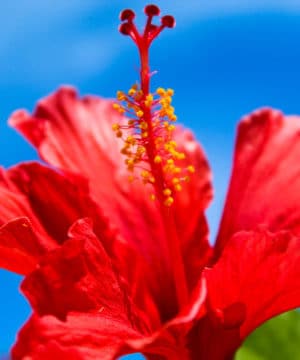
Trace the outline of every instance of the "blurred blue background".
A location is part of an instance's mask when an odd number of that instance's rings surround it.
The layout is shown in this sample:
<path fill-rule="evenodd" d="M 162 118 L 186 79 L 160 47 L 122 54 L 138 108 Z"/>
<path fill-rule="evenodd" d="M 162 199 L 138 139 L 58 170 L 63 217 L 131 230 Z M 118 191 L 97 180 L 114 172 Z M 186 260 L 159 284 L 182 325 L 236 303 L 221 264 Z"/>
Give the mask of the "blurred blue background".
<path fill-rule="evenodd" d="M 176 16 L 177 26 L 172 30 L 166 30 L 153 46 L 152 57 L 152 69 L 159 72 L 153 78 L 154 87 L 159 86 L 175 88 L 175 105 L 180 122 L 193 129 L 205 148 L 214 173 L 215 201 L 208 213 L 212 231 L 212 239 L 216 232 L 229 175 L 235 128 L 240 117 L 254 109 L 266 105 L 278 108 L 287 113 L 300 113 L 299 95 L 300 73 L 299 69 L 300 59 L 300 0 L 209 0 L 166 0 L 157 2 L 164 14 L 170 13 Z M 127 6 L 136 9 L 140 24 L 143 20 L 142 8 L 148 2 L 133 0 L 11 0 L 0 4 L 0 22 L 1 26 L 0 49 L 0 163 L 6 167 L 24 160 L 37 158 L 35 151 L 5 123 L 13 110 L 22 107 L 33 109 L 37 100 L 53 91 L 61 84 L 74 84 L 82 94 L 91 93 L 113 98 L 117 89 L 125 90 L 138 79 L 138 60 L 136 50 L 130 40 L 117 32 L 119 11 Z M 18 329 L 29 315 L 29 307 L 17 290 L 21 278 L 0 270 L 1 303 L 0 310 L 0 354 L 6 354 L 14 341 Z M 130 358 L 140 358 L 136 355 Z"/>

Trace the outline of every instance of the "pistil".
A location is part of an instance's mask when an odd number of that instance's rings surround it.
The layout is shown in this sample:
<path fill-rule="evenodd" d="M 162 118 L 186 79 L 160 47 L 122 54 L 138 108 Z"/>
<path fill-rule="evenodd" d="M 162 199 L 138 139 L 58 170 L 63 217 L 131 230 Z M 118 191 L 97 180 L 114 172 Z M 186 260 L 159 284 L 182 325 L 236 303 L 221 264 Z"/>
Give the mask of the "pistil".
<path fill-rule="evenodd" d="M 183 183 L 189 181 L 189 174 L 195 172 L 192 165 L 184 167 L 179 166 L 186 155 L 182 152 L 178 151 L 176 142 L 173 138 L 174 127 L 173 122 L 177 120 L 172 104 L 173 89 L 158 88 L 155 93 L 150 93 L 150 81 L 151 75 L 149 63 L 149 49 L 152 42 L 165 27 L 171 28 L 175 26 L 175 19 L 169 15 L 162 17 L 160 25 L 152 24 L 153 17 L 160 15 L 160 9 L 154 5 L 147 5 L 144 10 L 147 17 L 147 21 L 143 32 L 139 33 L 134 23 L 135 13 L 129 9 L 124 10 L 120 15 L 121 24 L 119 30 L 122 34 L 130 36 L 137 46 L 139 51 L 141 65 L 140 74 L 140 84 L 133 85 L 127 94 L 121 92 L 117 93 L 118 102 L 114 106 L 118 111 L 126 115 L 129 120 L 126 125 L 114 124 L 113 129 L 118 137 L 123 138 L 124 146 L 121 151 L 126 157 L 125 162 L 130 173 L 130 181 L 135 181 L 137 171 L 145 184 L 154 187 L 150 199 L 159 202 L 163 220 L 171 265 L 174 275 L 174 282 L 179 309 L 187 303 L 188 291 L 180 241 L 178 236 L 174 219 L 174 210 L 172 206 L 176 199 L 176 192 L 181 191 Z"/>

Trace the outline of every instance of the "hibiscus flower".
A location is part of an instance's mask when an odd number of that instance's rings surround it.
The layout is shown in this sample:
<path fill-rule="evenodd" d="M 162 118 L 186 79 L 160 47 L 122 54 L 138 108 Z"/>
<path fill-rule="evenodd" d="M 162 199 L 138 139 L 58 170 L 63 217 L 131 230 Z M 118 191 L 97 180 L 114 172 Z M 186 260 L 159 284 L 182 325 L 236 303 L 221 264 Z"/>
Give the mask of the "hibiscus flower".
<path fill-rule="evenodd" d="M 141 83 L 133 86 L 128 93 L 118 92 L 118 103 L 92 96 L 80 98 L 74 89 L 66 86 L 40 101 L 32 115 L 22 110 L 15 112 L 9 122 L 36 147 L 45 165 L 34 162 L 21 164 L 1 172 L 0 193 L 0 266 L 26 276 L 20 287 L 32 306 L 33 314 L 20 332 L 11 354 L 13 360 L 37 360 L 68 359 L 73 360 L 114 359 L 123 354 L 140 352 L 150 359 L 231 359 L 245 338 L 259 325 L 270 318 L 300 305 L 300 208 L 297 196 L 300 191 L 299 143 L 300 120 L 271 109 L 262 109 L 244 118 L 238 127 L 232 174 L 219 232 L 214 247 L 209 244 L 205 211 L 212 197 L 211 173 L 204 153 L 190 131 L 173 126 L 176 119 L 171 103 L 172 89 L 160 89 L 150 94 L 150 72 L 148 62 L 148 50 L 153 39 L 166 27 L 176 25 L 172 16 L 161 17 L 161 26 L 153 25 L 152 18 L 160 14 L 157 6 L 149 5 L 144 9 L 148 19 L 142 35 L 135 28 L 133 11 L 127 9 L 121 13 L 121 33 L 130 36 L 138 46 L 141 58 Z"/>

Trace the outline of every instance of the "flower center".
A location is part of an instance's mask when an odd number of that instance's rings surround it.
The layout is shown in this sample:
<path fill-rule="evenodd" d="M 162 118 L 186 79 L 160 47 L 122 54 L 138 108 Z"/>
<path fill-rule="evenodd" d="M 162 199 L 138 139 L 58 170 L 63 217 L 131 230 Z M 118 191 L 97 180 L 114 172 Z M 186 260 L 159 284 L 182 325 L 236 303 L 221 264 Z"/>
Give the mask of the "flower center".
<path fill-rule="evenodd" d="M 160 25 L 153 25 L 152 18 L 160 14 L 160 9 L 154 5 L 149 5 L 144 8 L 147 19 L 143 32 L 139 33 L 134 23 L 135 13 L 129 9 L 122 11 L 120 17 L 122 23 L 119 28 L 120 33 L 131 37 L 138 48 L 141 62 L 140 79 L 140 84 L 134 84 L 127 93 L 120 91 L 116 92 L 118 102 L 114 104 L 114 108 L 127 117 L 127 123 L 113 125 L 116 136 L 123 139 L 124 145 L 120 152 L 126 156 L 125 162 L 130 173 L 129 180 L 142 179 L 143 183 L 153 185 L 155 191 L 150 196 L 152 200 L 159 198 L 165 206 L 171 206 L 174 201 L 174 194 L 182 189 L 182 183 L 189 181 L 190 173 L 194 173 L 194 167 L 183 162 L 185 154 L 178 150 L 178 145 L 174 139 L 175 123 L 177 119 L 172 104 L 172 97 L 175 92 L 171 89 L 158 88 L 154 93 L 150 93 L 150 84 L 149 49 L 152 42 L 166 26 L 170 28 L 175 27 L 175 20 L 171 15 L 162 16 Z"/>

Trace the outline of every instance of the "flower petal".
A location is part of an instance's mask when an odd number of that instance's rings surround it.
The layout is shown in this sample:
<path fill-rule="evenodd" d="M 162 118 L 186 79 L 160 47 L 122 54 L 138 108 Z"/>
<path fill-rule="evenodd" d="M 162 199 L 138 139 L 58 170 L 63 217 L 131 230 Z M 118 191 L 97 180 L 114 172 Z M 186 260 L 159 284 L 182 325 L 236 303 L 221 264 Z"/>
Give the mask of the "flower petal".
<path fill-rule="evenodd" d="M 164 359 L 189 360 L 189 350 L 186 345 L 185 338 L 195 320 L 204 315 L 203 307 L 206 297 L 206 288 L 203 278 L 195 289 L 191 303 L 179 316 L 151 335 L 144 334 L 133 328 L 129 322 L 122 318 L 123 313 L 105 315 L 105 310 L 101 311 L 88 313 L 70 312 L 64 322 L 50 315 L 40 316 L 34 315 L 20 331 L 16 345 L 12 348 L 12 360 L 19 360 L 27 356 L 33 360 L 67 359 L 76 360 L 101 359 L 106 360 L 117 359 L 120 355 L 136 352 L 142 352 L 150 359 Z M 116 303 L 114 296 L 110 303 Z M 111 293 L 109 287 L 107 292 Z"/>
<path fill-rule="evenodd" d="M 42 159 L 59 168 L 85 175 L 89 180 L 94 197 L 108 203 L 111 202 L 111 192 L 116 182 L 122 181 L 122 174 L 126 170 L 119 152 L 121 141 L 115 137 L 111 127 L 113 123 L 122 121 L 121 117 L 112 107 L 112 102 L 97 97 L 89 96 L 79 99 L 75 89 L 68 87 L 62 87 L 56 92 L 39 102 L 35 111 L 32 116 L 22 109 L 14 113 L 8 122 L 18 130 L 37 148 Z"/>
<path fill-rule="evenodd" d="M 7 223 L 0 228 L 0 267 L 24 275 L 32 271 L 35 267 L 38 258 L 43 254 L 44 250 L 39 241 L 36 235 L 33 231 L 30 223 L 27 218 L 17 218 Z"/>
<path fill-rule="evenodd" d="M 270 318 L 284 312 L 300 306 L 300 239 L 287 232 L 279 232 L 275 234 L 263 231 L 258 232 L 240 232 L 233 237 L 225 248 L 219 261 L 210 269 L 206 269 L 203 274 L 207 282 L 209 307 L 209 314 L 193 329 L 193 338 L 195 349 L 195 353 L 201 349 L 202 359 L 226 359 L 231 357 L 246 336 L 258 326 Z"/>
<path fill-rule="evenodd" d="M 191 360 L 191 350 L 190 345 L 187 340 L 194 325 L 199 319 L 203 318 L 206 313 L 206 308 L 205 304 L 207 293 L 205 279 L 202 277 L 196 285 L 193 291 L 188 305 L 173 319 L 168 322 L 154 333 L 152 335 L 138 339 L 131 339 L 126 342 L 121 349 L 123 353 L 134 352 L 141 352 L 150 359 L 158 359 Z"/>
<path fill-rule="evenodd" d="M 213 197 L 212 184 L 212 175 L 204 151 L 195 139 L 191 131 L 179 127 L 175 133 L 175 139 L 179 146 L 179 150 L 185 153 L 185 159 L 180 161 L 179 165 L 183 168 L 191 164 L 195 167 L 196 173 L 191 175 L 189 183 L 183 186 L 182 192 L 176 193 L 176 200 L 174 204 L 175 224 L 179 238 L 182 244 L 183 257 L 186 269 L 189 286 L 191 290 L 199 280 L 199 275 L 201 270 L 208 262 L 212 254 L 212 250 L 208 240 L 208 227 L 204 212 L 208 206 Z"/>
<path fill-rule="evenodd" d="M 156 288 L 152 290 L 157 294 L 156 299 L 163 299 L 160 295 L 161 288 L 165 288 L 164 307 L 170 309 L 170 304 L 173 297 L 173 291 L 168 283 L 172 277 L 169 273 L 169 268 L 164 226 L 159 210 L 156 204 L 149 201 L 150 189 L 139 183 L 129 184 L 128 179 L 128 173 L 124 164 L 124 159 L 120 153 L 122 145 L 122 140 L 116 138 L 111 128 L 113 123 L 122 122 L 121 116 L 113 109 L 110 101 L 90 96 L 79 99 L 74 88 L 64 87 L 38 103 L 37 108 L 32 116 L 23 111 L 16 112 L 10 120 L 10 124 L 19 130 L 38 150 L 41 157 L 52 165 L 64 170 L 82 174 L 89 180 L 92 195 L 112 224 L 133 247 L 134 246 L 153 270 L 151 275 L 155 277 Z M 184 149 L 187 154 L 186 162 L 195 166 L 196 170 L 192 180 L 178 196 L 178 205 L 174 206 L 175 212 L 175 221 L 185 259 L 191 258 L 191 254 L 198 254 L 185 263 L 187 276 L 191 288 L 195 285 L 201 268 L 209 256 L 211 250 L 207 240 L 207 227 L 203 212 L 211 198 L 210 172 L 203 152 L 190 133 L 178 130 L 176 137 L 179 148 Z"/>
<path fill-rule="evenodd" d="M 126 311 L 124 296 L 116 275 L 113 270 L 111 261 L 107 255 L 99 240 L 94 234 L 91 228 L 91 222 L 87 219 L 78 220 L 69 230 L 69 239 L 60 247 L 44 255 L 37 269 L 26 277 L 21 286 L 22 290 L 29 300 L 34 310 L 40 315 L 50 314 L 62 319 L 66 317 L 67 313 L 71 311 L 77 311 L 88 312 L 96 310 L 102 312 L 106 316 L 121 317 Z"/>
<path fill-rule="evenodd" d="M 83 217 L 90 217 L 95 222 L 95 230 L 106 248 L 107 251 L 110 251 L 115 240 L 116 234 L 109 229 L 107 219 L 104 218 L 99 208 L 90 198 L 87 184 L 80 176 L 76 176 L 69 174 L 63 174 L 41 165 L 37 163 L 29 163 L 16 166 L 6 171 L 3 170 L 0 179 L 0 213 L 0 222 L 4 223 L 9 220 L 17 217 L 24 216 L 28 217 L 33 227 L 38 240 L 34 243 L 37 247 L 35 251 L 31 248 L 30 255 L 32 259 L 36 253 L 45 252 L 54 248 L 66 240 L 69 227 L 77 219 Z M 17 243 L 15 242 L 10 245 L 7 242 L 3 244 L 9 248 L 15 247 Z M 10 268 L 13 272 L 14 261 L 11 261 L 11 266 Z M 24 250 L 21 246 L 18 250 L 22 251 Z"/>
<path fill-rule="evenodd" d="M 63 242 L 66 238 L 67 232 L 71 224 L 79 218 L 84 217 L 90 217 L 95 220 L 96 227 L 98 232 L 106 235 L 107 225 L 107 221 L 103 219 L 102 215 L 96 204 L 90 199 L 88 185 L 82 177 L 65 173 L 61 173 L 36 163 L 26 163 L 7 170 L 7 175 L 10 181 L 18 192 L 25 197 L 24 202 L 28 202 L 35 217 L 37 217 L 43 227 L 52 238 L 59 243 Z"/>
<path fill-rule="evenodd" d="M 11 220 L 18 217 L 28 217 L 33 225 L 36 233 L 41 235 L 42 240 L 44 237 L 51 248 L 52 240 L 47 234 L 43 227 L 33 212 L 28 200 L 24 194 L 22 194 L 11 180 L 7 171 L 1 168 L 0 169 L 0 224 L 2 225 Z"/>
<path fill-rule="evenodd" d="M 60 360 L 66 359 L 71 360 L 96 360 L 94 359 L 108 360 L 117 359 L 116 354 L 124 341 L 141 337 L 141 335 L 136 331 L 125 321 L 109 317 L 101 316 L 95 313 L 77 313 L 68 315 L 66 321 L 61 321 L 55 317 L 50 315 L 41 317 L 37 316 L 33 316 L 20 331 L 17 342 L 14 346 L 11 352 L 12 360 L 21 360 L 25 359 L 38 360 L 51 360 L 55 359 Z"/>
<path fill-rule="evenodd" d="M 242 230 L 253 230 L 260 225 L 271 231 L 277 231 L 282 229 L 291 230 L 296 234 L 300 234 L 300 209 L 299 200 L 297 196 L 300 192 L 300 118 L 295 116 L 285 116 L 278 111 L 270 109 L 263 109 L 255 112 L 243 119 L 239 125 L 236 143 L 233 168 L 223 216 L 216 245 L 217 256 L 219 256 L 225 244 L 235 232 Z"/>
<path fill-rule="evenodd" d="M 69 231 L 69 240 L 65 241 L 61 246 L 46 254 L 40 263 L 38 268 L 25 278 L 21 286 L 22 290 L 29 300 L 37 316 L 33 316 L 20 333 L 19 339 L 12 352 L 13 359 L 22 359 L 27 356 L 33 359 L 49 358 L 55 354 L 65 359 L 69 355 L 79 359 L 99 358 L 104 359 L 112 359 L 119 348 L 128 338 L 134 339 L 149 331 L 148 327 L 151 323 L 151 312 L 146 316 L 135 309 L 121 284 L 110 260 L 99 240 L 92 231 L 90 221 L 86 219 L 76 221 Z"/>

